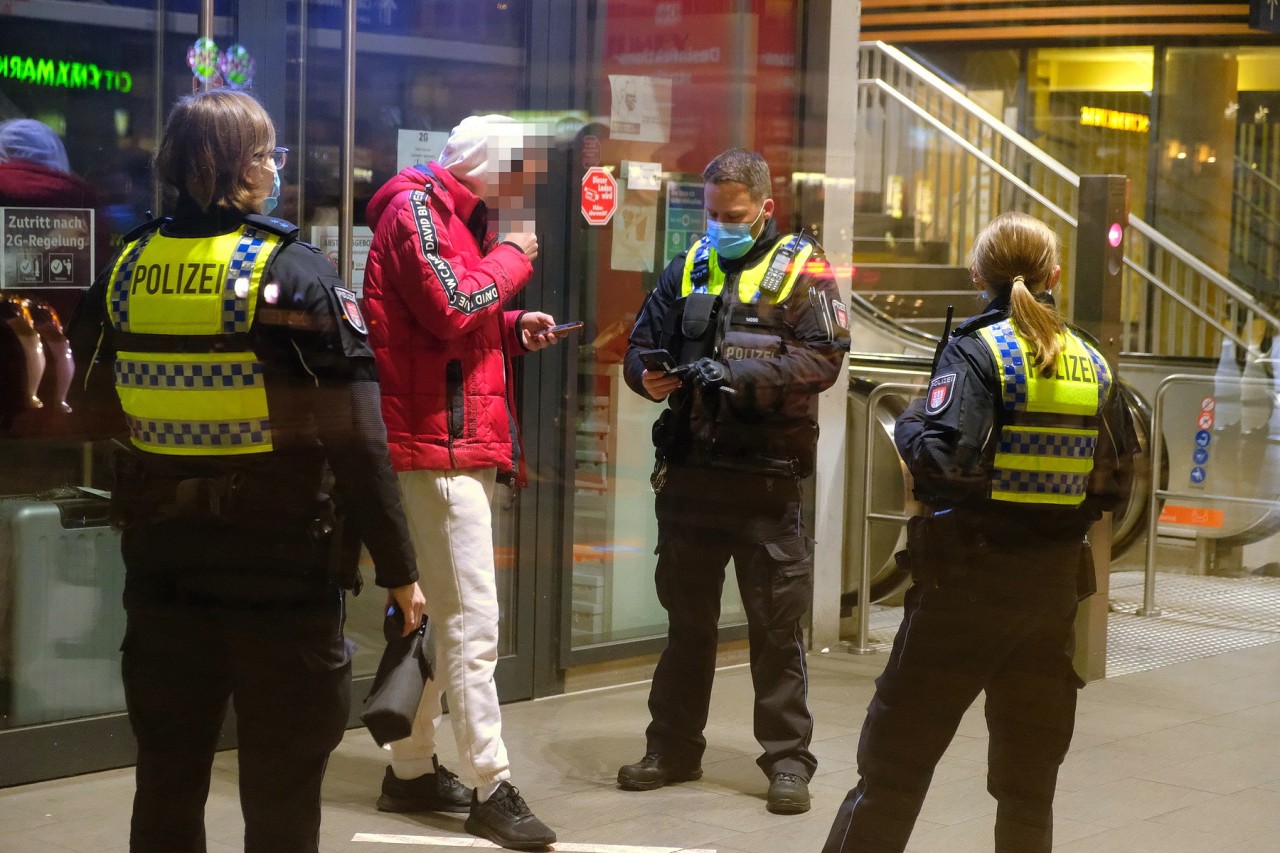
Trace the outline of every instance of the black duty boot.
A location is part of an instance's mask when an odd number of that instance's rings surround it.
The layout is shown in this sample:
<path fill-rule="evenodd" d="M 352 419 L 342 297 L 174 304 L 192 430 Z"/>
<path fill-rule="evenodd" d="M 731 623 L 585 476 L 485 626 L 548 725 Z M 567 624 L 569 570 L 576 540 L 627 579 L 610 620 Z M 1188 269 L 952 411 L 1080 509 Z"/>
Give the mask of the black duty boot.
<path fill-rule="evenodd" d="M 441 811 L 445 812 L 466 813 L 471 809 L 472 790 L 460 782 L 457 776 L 439 764 L 434 755 L 432 761 L 435 772 L 407 780 L 402 780 L 395 776 L 391 767 L 387 767 L 377 805 L 379 811 L 398 812 Z"/>
<path fill-rule="evenodd" d="M 624 790 L 640 791 L 657 789 L 669 784 L 697 780 L 704 774 L 699 763 L 677 762 L 658 753 L 648 753 L 637 763 L 622 766 L 619 770 L 617 780 L 618 786 Z"/>
<path fill-rule="evenodd" d="M 766 806 L 769 812 L 776 814 L 799 814 L 809 811 L 811 803 L 807 781 L 800 776 L 785 772 L 771 774 Z"/>
<path fill-rule="evenodd" d="M 503 780 L 491 797 L 482 803 L 477 800 L 473 791 L 469 815 L 465 823 L 466 831 L 508 849 L 519 850 L 541 850 L 556 842 L 556 834 L 533 814 L 517 789 L 508 782 Z"/>

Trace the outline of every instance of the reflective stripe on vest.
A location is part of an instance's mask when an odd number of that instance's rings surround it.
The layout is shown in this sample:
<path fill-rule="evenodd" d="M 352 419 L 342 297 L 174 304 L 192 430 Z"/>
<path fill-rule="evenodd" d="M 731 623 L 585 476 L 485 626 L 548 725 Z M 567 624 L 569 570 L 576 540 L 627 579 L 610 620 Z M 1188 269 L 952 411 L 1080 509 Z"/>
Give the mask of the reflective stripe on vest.
<path fill-rule="evenodd" d="M 800 274 L 805 271 L 806 265 L 814 251 L 814 244 L 800 234 L 781 237 L 766 256 L 740 272 L 738 280 L 738 300 L 744 303 L 756 303 L 767 290 L 763 288 L 777 258 L 777 267 L 772 278 L 782 280 L 770 298 L 775 303 L 785 302 Z M 688 252 L 683 271 L 681 295 L 687 296 L 696 291 L 720 294 L 727 279 L 718 262 L 718 254 L 704 235 Z M 693 280 L 695 266 L 706 263 L 709 276 L 705 284 L 695 284 Z"/>
<path fill-rule="evenodd" d="M 113 272 L 107 298 L 112 327 L 122 332 L 158 336 L 154 352 L 118 352 L 115 370 L 116 390 L 130 427 L 132 443 L 145 451 L 173 455 L 232 455 L 267 452 L 273 448 L 263 368 L 251 350 L 187 353 L 166 350 L 163 336 L 229 336 L 247 333 L 253 322 L 263 272 L 282 243 L 280 236 L 248 226 L 229 234 L 199 239 L 170 238 L 153 232 L 125 248 Z"/>
<path fill-rule="evenodd" d="M 979 329 L 980 336 L 989 346 L 1001 368 L 1003 405 L 1014 421 L 1001 427 L 991 477 L 991 499 L 1011 502 L 1068 505 L 1079 505 L 1084 499 L 1098 436 L 1098 429 L 1077 427 L 1080 419 L 1097 417 L 1112 379 L 1109 368 L 1099 352 L 1073 333 L 1059 333 L 1061 348 L 1054 376 L 1045 378 L 1032 369 L 1031 346 L 1008 320 Z"/>

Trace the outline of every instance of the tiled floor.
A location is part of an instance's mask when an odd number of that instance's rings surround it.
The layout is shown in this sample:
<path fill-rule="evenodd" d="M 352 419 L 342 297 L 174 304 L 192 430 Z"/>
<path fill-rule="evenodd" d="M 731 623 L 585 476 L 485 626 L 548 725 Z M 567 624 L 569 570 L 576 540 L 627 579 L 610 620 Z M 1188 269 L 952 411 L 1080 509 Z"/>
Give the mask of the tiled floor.
<path fill-rule="evenodd" d="M 515 779 L 537 814 L 558 830 L 562 851 L 616 851 L 629 844 L 649 853 L 693 849 L 732 853 L 796 853 L 819 850 L 839 801 L 856 780 L 854 761 L 858 729 L 884 654 L 861 657 L 835 652 L 810 657 L 811 701 L 817 720 L 814 750 L 821 763 L 813 783 L 814 809 L 804 816 L 775 817 L 764 810 L 765 779 L 753 763 L 758 749 L 750 732 L 750 676 L 743 666 L 726 667 L 717 676 L 703 780 L 651 792 L 621 792 L 614 785 L 616 768 L 642 754 L 647 684 L 640 683 L 509 705 L 504 714 Z M 1280 643 L 1272 643 L 1092 683 L 1081 696 L 1075 740 L 1058 782 L 1056 849 L 1068 853 L 1195 853 L 1280 851 Z M 0 851 L 125 851 L 132 771 L 120 770 L 0 791 Z M 352 730 L 335 754 L 325 783 L 324 851 L 490 849 L 463 834 L 460 816 L 381 814 L 373 806 L 386 757 L 362 730 Z M 984 789 L 986 734 L 980 707 L 974 707 L 941 763 L 909 849 L 915 853 L 990 851 L 994 803 Z M 211 851 L 237 850 L 241 831 L 232 752 L 219 755 L 207 816 Z M 358 835 L 399 836 L 399 843 L 358 839 Z M 452 745 L 442 748 L 443 763 L 457 768 Z M 423 836 L 449 840 L 422 844 Z"/>

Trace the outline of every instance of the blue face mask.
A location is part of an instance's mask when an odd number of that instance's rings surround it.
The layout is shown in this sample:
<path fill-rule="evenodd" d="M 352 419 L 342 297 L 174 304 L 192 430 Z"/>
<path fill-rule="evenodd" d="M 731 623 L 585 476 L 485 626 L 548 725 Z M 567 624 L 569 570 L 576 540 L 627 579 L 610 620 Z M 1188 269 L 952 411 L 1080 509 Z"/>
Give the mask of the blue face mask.
<path fill-rule="evenodd" d="M 756 239 L 751 232 L 763 214 L 763 205 L 759 214 L 751 223 L 722 223 L 708 220 L 706 235 L 719 255 L 730 260 L 743 257 L 753 245 Z"/>
<path fill-rule="evenodd" d="M 263 202 L 263 213 L 268 215 L 276 208 L 281 190 L 281 181 L 278 169 L 273 169 L 273 187 L 271 193 Z"/>

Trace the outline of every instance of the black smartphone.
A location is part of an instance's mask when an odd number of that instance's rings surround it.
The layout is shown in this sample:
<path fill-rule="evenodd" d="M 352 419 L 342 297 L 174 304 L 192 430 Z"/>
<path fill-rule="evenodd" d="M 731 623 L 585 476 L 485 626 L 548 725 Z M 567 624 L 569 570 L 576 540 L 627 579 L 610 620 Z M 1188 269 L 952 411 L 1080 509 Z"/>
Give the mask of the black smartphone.
<path fill-rule="evenodd" d="M 646 370 L 669 373 L 676 368 L 675 362 L 668 350 L 663 349 L 640 350 L 639 356 Z"/>
<path fill-rule="evenodd" d="M 584 323 L 583 321 L 572 321 L 566 323 L 555 325 L 543 331 L 548 332 L 559 333 L 559 332 L 575 330 L 583 327 Z"/>

